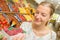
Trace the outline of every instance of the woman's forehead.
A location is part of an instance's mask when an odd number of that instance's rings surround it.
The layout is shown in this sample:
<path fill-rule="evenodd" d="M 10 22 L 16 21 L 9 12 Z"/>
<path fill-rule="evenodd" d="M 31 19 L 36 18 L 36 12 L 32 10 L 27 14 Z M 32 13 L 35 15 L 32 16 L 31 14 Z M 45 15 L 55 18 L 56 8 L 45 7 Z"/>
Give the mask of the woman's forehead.
<path fill-rule="evenodd" d="M 50 8 L 45 6 L 40 5 L 40 6 L 37 7 L 36 12 L 38 12 L 48 14 L 51 12 Z"/>
<path fill-rule="evenodd" d="M 38 10 L 42 9 L 45 10 L 43 9 L 50 10 L 50 8 L 46 6 L 40 5 L 37 7 L 37 11 Z"/>
<path fill-rule="evenodd" d="M 46 12 L 50 12 L 50 8 L 42 5 L 39 5 L 36 10 L 37 11 L 38 11 L 41 12 L 39 11 Z"/>

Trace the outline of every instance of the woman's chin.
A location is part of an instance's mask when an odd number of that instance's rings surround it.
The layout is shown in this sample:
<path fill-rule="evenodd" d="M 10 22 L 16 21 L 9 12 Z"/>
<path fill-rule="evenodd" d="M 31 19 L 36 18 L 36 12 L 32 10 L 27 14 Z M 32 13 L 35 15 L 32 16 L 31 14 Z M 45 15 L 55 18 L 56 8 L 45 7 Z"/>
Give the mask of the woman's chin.
<path fill-rule="evenodd" d="M 34 22 L 35 25 L 41 25 L 41 22 Z"/>

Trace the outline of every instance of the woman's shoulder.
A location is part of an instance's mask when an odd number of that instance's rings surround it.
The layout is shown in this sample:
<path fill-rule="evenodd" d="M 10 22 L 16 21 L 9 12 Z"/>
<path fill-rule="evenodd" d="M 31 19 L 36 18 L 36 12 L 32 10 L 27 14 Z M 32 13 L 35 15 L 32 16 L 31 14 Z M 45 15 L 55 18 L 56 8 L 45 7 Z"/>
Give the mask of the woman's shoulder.
<path fill-rule="evenodd" d="M 50 31 L 53 33 L 51 33 L 53 37 L 56 36 L 56 32 L 54 31 Z"/>
<path fill-rule="evenodd" d="M 52 29 L 49 27 L 47 27 L 50 32 L 53 36 L 56 36 L 56 32 Z"/>
<path fill-rule="evenodd" d="M 56 32 L 52 31 L 51 32 L 52 40 L 56 40 Z"/>

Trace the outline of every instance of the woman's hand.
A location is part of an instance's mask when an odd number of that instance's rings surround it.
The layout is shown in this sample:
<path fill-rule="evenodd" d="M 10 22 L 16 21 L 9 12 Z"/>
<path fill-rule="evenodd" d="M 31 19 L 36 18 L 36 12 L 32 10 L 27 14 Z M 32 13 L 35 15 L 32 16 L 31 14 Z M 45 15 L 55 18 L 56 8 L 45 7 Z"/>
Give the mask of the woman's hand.
<path fill-rule="evenodd" d="M 24 40 L 25 36 L 25 34 L 24 33 L 20 33 L 16 35 L 13 37 L 13 40 Z"/>
<path fill-rule="evenodd" d="M 7 40 L 7 38 L 5 37 L 3 37 L 2 40 Z"/>

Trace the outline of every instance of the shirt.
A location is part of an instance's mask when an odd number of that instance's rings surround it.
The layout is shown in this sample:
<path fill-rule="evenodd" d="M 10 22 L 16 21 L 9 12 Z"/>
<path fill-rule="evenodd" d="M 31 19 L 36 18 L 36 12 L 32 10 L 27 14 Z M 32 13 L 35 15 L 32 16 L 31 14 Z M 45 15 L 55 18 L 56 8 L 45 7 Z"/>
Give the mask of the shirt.
<path fill-rule="evenodd" d="M 25 33 L 26 35 L 24 40 L 56 40 L 56 33 L 54 31 L 50 31 L 47 35 L 40 37 L 36 36 L 33 31 L 32 28 L 32 23 L 30 22 L 23 22 L 20 27 L 25 31 L 27 32 Z"/>

